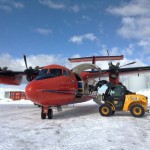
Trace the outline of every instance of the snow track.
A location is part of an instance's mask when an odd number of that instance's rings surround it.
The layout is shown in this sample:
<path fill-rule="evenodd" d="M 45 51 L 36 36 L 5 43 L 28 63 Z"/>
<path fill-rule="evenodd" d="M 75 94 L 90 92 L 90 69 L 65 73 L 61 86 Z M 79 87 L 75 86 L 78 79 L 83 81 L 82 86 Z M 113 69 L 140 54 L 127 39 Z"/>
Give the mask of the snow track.
<path fill-rule="evenodd" d="M 22 104 L 22 105 L 17 104 L 9 105 L 0 105 L 0 150 L 51 150 L 98 150 L 102 149 L 107 150 L 148 150 L 150 146 L 150 114 L 146 113 L 146 115 L 142 118 L 133 118 L 129 112 L 117 112 L 114 116 L 110 117 L 103 117 L 99 115 L 98 110 L 98 105 L 91 103 L 83 103 L 81 104 L 76 104 L 73 108 L 73 106 L 64 107 L 62 112 L 58 112 L 54 109 L 54 120 L 41 120 L 40 117 L 41 109 L 36 106 L 30 104 L 26 105 Z"/>

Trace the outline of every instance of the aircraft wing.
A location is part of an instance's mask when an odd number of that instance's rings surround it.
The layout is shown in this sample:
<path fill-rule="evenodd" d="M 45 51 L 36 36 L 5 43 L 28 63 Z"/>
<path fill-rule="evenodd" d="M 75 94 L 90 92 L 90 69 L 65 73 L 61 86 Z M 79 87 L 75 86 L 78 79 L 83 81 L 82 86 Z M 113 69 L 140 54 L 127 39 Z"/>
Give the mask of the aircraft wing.
<path fill-rule="evenodd" d="M 5 70 L 1 70 L 0 73 L 0 84 L 16 85 L 20 85 L 22 80 L 23 76 L 27 76 L 26 77 L 29 82 L 37 76 L 39 72 L 39 70 L 29 69 L 24 70 L 26 71 L 19 71 Z"/>
<path fill-rule="evenodd" d="M 121 68 L 117 69 L 119 70 L 119 73 L 120 75 L 131 74 L 146 73 L 148 73 L 149 72 L 150 74 L 150 66 L 146 66 L 144 67 L 137 67 L 125 68 Z M 110 71 L 109 69 L 105 70 L 101 70 L 101 76 L 104 76 L 109 75 Z"/>
<path fill-rule="evenodd" d="M 140 67 L 126 68 L 119 68 L 119 75 L 124 75 L 128 74 L 132 75 L 133 74 L 146 73 L 150 73 L 150 66 L 146 66 L 144 67 Z M 107 70 L 101 70 L 101 72 L 97 71 L 98 70 L 86 71 L 82 73 L 83 77 L 85 73 L 86 78 L 93 78 L 104 77 L 108 77 L 110 73 L 111 73 L 109 69 L 105 69 Z"/>
<path fill-rule="evenodd" d="M 0 71 L 0 84 L 5 84 L 16 85 L 20 85 L 22 80 L 22 76 L 24 73 L 25 72 L 20 72 L 8 70 L 3 70 L 5 71 Z"/>
<path fill-rule="evenodd" d="M 23 77 L 23 75 L 25 75 L 27 80 L 28 81 L 30 82 L 31 81 L 37 76 L 41 68 L 44 68 L 42 67 L 37 66 L 33 69 L 30 65 L 29 69 L 27 63 L 26 55 L 23 55 L 24 60 L 26 68 L 24 71 L 17 71 L 7 70 L 7 67 L 6 67 L 1 68 L 0 66 L 0 84 L 18 85 L 20 85 Z"/>
<path fill-rule="evenodd" d="M 146 66 L 144 67 L 140 67 L 126 68 L 119 68 L 119 70 L 120 74 L 124 74 L 133 73 L 143 73 L 150 72 L 150 66 Z"/>

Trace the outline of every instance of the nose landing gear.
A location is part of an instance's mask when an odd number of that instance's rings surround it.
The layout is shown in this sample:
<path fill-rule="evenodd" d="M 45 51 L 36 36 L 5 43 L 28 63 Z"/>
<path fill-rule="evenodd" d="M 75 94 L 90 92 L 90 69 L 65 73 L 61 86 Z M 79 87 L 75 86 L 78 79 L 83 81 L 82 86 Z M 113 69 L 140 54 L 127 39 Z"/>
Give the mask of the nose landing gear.
<path fill-rule="evenodd" d="M 46 119 L 47 115 L 48 117 L 48 119 L 52 119 L 53 117 L 53 110 L 51 108 L 47 107 L 42 107 L 41 114 L 41 119 Z"/>

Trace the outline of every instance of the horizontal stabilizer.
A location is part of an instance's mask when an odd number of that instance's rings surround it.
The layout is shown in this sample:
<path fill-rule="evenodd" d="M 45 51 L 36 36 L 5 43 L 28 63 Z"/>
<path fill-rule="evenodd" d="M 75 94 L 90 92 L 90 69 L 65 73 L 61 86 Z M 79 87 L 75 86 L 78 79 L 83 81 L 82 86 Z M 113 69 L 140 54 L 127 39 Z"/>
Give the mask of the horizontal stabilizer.
<path fill-rule="evenodd" d="M 69 58 L 68 60 L 71 62 L 82 62 L 93 61 L 91 62 L 100 61 L 114 60 L 122 60 L 123 59 L 123 55 L 119 55 L 121 56 L 96 56 L 88 57 L 74 58 Z"/>

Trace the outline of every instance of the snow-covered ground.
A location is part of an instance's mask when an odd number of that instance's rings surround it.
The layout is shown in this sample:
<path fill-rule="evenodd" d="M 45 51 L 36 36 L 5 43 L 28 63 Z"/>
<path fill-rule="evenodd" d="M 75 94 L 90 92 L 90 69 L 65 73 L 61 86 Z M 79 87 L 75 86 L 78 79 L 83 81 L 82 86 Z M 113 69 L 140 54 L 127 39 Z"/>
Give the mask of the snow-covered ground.
<path fill-rule="evenodd" d="M 108 117 L 104 117 L 100 116 L 98 110 L 99 106 L 92 101 L 87 102 L 68 106 L 64 106 L 62 112 L 58 112 L 54 108 L 54 116 L 53 120 L 41 120 L 40 117 L 41 110 L 39 107 L 35 106 L 29 101 L 24 100 L 18 101 L 12 101 L 8 99 L 2 99 L 0 102 L 0 150 L 65 150 L 98 150 L 102 149 L 107 150 L 150 150 L 150 113 L 146 113 L 143 118 L 133 118 L 129 112 L 116 112 L 114 116 Z M 147 90 L 141 94 L 145 95 L 150 93 L 150 91 Z"/>

